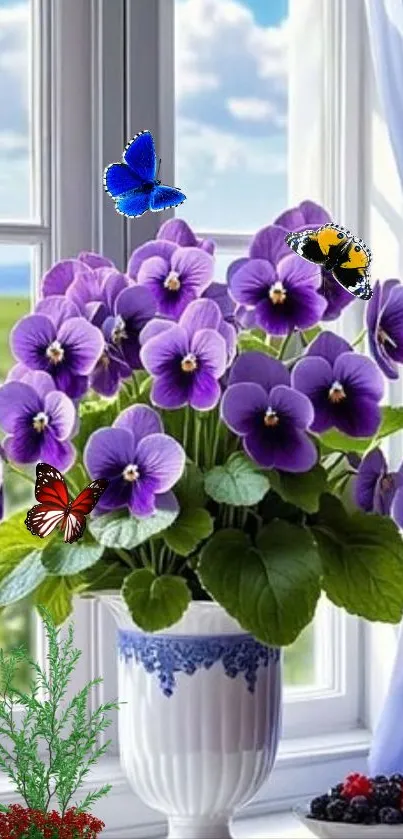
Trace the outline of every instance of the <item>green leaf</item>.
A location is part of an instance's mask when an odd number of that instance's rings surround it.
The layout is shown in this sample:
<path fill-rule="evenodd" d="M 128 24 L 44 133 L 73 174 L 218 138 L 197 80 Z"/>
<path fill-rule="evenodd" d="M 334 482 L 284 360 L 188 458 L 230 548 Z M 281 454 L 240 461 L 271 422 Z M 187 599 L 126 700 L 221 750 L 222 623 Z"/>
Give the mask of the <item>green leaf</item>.
<path fill-rule="evenodd" d="M 96 564 L 104 552 L 104 546 L 100 545 L 93 541 L 83 539 L 78 542 L 73 544 L 67 544 L 63 542 L 57 542 L 46 547 L 42 553 L 42 563 L 48 573 L 52 575 L 73 575 L 90 567 Z"/>
<path fill-rule="evenodd" d="M 205 474 L 205 489 L 208 495 L 218 502 L 236 506 L 250 506 L 256 504 L 264 497 L 270 486 L 268 477 L 260 472 L 247 456 L 242 453 L 238 452 L 230 456 L 225 465 L 215 467 Z"/>
<path fill-rule="evenodd" d="M 391 519 L 358 511 L 349 517 L 337 504 L 335 498 L 331 503 L 325 498 L 325 502 L 321 507 L 318 523 L 313 528 L 319 549 L 324 571 L 323 586 L 330 600 L 338 606 L 342 606 L 349 612 L 372 621 L 399 622 L 403 613 L 403 541 L 398 529 Z"/>
<path fill-rule="evenodd" d="M 39 538 L 33 535 L 27 528 L 25 524 L 26 512 L 20 511 L 5 520 L 0 522 L 0 581 L 14 569 L 21 561 L 26 556 L 31 553 L 37 553 L 41 546 Z M 50 539 L 55 538 L 52 535 Z"/>
<path fill-rule="evenodd" d="M 74 439 L 74 444 L 81 455 L 82 454 L 88 439 L 93 432 L 99 428 L 104 427 L 109 427 L 118 415 L 117 399 L 109 400 L 99 397 L 98 398 L 84 401 L 81 402 L 78 410 L 80 422 L 78 432 Z"/>
<path fill-rule="evenodd" d="M 261 352 L 267 355 L 275 355 L 276 353 L 274 348 L 265 342 L 264 338 L 261 338 L 249 331 L 243 331 L 238 334 L 237 344 L 240 352 L 253 351 Z"/>
<path fill-rule="evenodd" d="M 72 599 L 74 595 L 82 592 L 84 588 L 83 578 L 79 575 L 72 575 L 67 577 L 47 577 L 38 588 L 33 599 L 34 605 L 43 606 L 48 610 L 56 626 L 61 625 L 71 615 L 73 607 Z"/>
<path fill-rule="evenodd" d="M 113 590 L 120 591 L 123 582 L 129 571 L 128 567 L 116 558 L 116 554 L 114 554 L 113 549 L 105 549 L 103 558 L 95 565 L 85 570 L 81 576 L 86 585 L 86 589 L 82 596 L 90 595 L 93 592 L 105 590 Z"/>
<path fill-rule="evenodd" d="M 319 503 L 320 497 L 326 490 L 327 485 L 326 472 L 321 465 L 316 465 L 313 469 L 305 473 L 286 473 L 273 470 L 269 473 L 271 487 L 278 493 L 283 500 L 292 504 L 309 513 L 315 513 L 319 508 Z"/>
<path fill-rule="evenodd" d="M 41 562 L 41 550 L 32 551 L 20 562 L 19 562 L 7 576 L 4 576 L 0 584 L 0 606 L 4 606 L 22 599 L 35 590 L 42 582 L 45 578 L 47 574 L 46 570 Z"/>
<path fill-rule="evenodd" d="M 168 627 L 177 622 L 184 613 L 190 601 L 190 593 L 184 578 L 168 575 L 156 577 L 150 569 L 140 569 L 132 572 L 126 579 L 123 586 L 122 593 L 130 611 L 133 621 L 141 628 L 146 631 L 154 631 Z"/>
<path fill-rule="evenodd" d="M 212 534 L 214 527 L 214 520 L 207 510 L 203 508 L 183 509 L 174 523 L 162 535 L 165 542 L 172 551 L 182 556 L 187 556 L 197 548 L 198 544 Z"/>
<path fill-rule="evenodd" d="M 175 495 L 179 503 L 181 509 L 199 507 L 203 507 L 206 501 L 206 494 L 204 488 L 204 477 L 201 471 L 192 461 L 188 461 L 183 474 L 173 489 Z"/>
<path fill-rule="evenodd" d="M 160 510 L 146 518 L 138 519 L 124 511 L 98 516 L 92 519 L 89 524 L 89 530 L 97 542 L 106 547 L 132 549 L 145 542 L 152 536 L 168 528 L 177 517 L 178 511 Z"/>
<path fill-rule="evenodd" d="M 363 454 L 371 447 L 375 446 L 376 442 L 403 429 L 403 407 L 398 407 L 384 406 L 381 410 L 382 418 L 380 426 L 375 437 L 361 438 L 351 437 L 335 429 L 331 429 L 320 436 L 320 440 L 328 449 L 347 453 L 352 452 Z"/>
<path fill-rule="evenodd" d="M 309 345 L 319 334 L 321 334 L 322 330 L 320 326 L 315 326 L 311 328 L 306 330 L 302 333 L 305 340 Z"/>
<path fill-rule="evenodd" d="M 296 639 L 301 631 L 313 618 L 320 591 L 320 565 L 317 549 L 311 535 L 306 530 L 284 521 L 274 521 L 261 531 L 254 547 L 244 532 L 237 530 L 218 531 L 202 550 L 198 573 L 203 586 L 244 628 L 264 643 L 281 646 L 290 644 Z"/>

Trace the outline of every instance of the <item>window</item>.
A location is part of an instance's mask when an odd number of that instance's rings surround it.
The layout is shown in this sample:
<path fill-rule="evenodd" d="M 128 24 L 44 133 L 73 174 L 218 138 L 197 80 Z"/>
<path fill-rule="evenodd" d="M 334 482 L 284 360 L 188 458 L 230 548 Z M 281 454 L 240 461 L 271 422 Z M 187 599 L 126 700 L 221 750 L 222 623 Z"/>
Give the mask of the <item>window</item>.
<path fill-rule="evenodd" d="M 29 295 L 42 271 L 53 260 L 76 255 L 80 250 L 101 250 L 123 268 L 132 248 L 155 235 L 162 218 L 151 213 L 133 222 L 124 222 L 102 190 L 102 167 L 118 157 L 126 141 L 140 128 L 149 128 L 157 139 L 164 181 L 181 187 L 191 197 L 179 211 L 200 234 L 212 233 L 218 244 L 217 279 L 224 280 L 227 265 L 245 252 L 250 235 L 288 205 L 309 196 L 330 206 L 335 214 L 362 235 L 363 200 L 356 188 L 356 166 L 361 180 L 368 141 L 363 124 L 357 135 L 345 132 L 344 125 L 356 125 L 366 73 L 356 73 L 357 50 L 344 50 L 348 38 L 358 38 L 360 60 L 365 51 L 361 27 L 364 3 L 349 4 L 349 28 L 345 0 L 221 0 L 98 0 L 97 4 L 82 0 L 0 0 L 0 378 L 5 376 L 9 363 L 5 337 L 10 325 L 29 305 Z M 286 654 L 287 701 L 285 711 L 285 735 L 293 738 L 357 728 L 361 719 L 360 623 L 322 602 L 316 620 Z M 114 621 L 97 603 L 79 602 L 75 608 L 76 641 L 83 646 L 79 682 L 103 674 L 99 702 L 116 697 Z M 113 798 L 102 813 L 112 837 L 125 813 Z M 130 802 L 131 819 L 146 823 L 149 814 Z M 295 794 L 305 794 L 304 780 L 294 775 L 292 785 Z M 119 796 L 124 786 L 116 763 L 112 773 Z M 0 629 L 10 640 L 14 613 Z M 116 726 L 108 732 L 113 738 L 112 754 L 118 755 Z M 309 101 L 301 94 L 309 86 Z M 338 185 L 348 183 L 348 195 Z M 277 778 L 284 777 L 280 762 Z"/>
<path fill-rule="evenodd" d="M 41 75 L 41 30 L 42 18 L 38 4 L 33 0 L 0 2 L 0 380 L 3 381 L 14 362 L 9 349 L 9 332 L 15 321 L 29 311 L 31 293 L 43 260 L 43 245 L 46 239 L 45 212 L 46 195 L 42 186 L 45 178 L 41 163 L 42 149 L 39 142 L 45 102 L 38 94 Z M 33 647 L 33 628 L 32 612 L 27 603 L 23 602 L 6 608 L 2 613 L 0 621 L 0 642 L 7 651 L 23 643 Z M 5 468 L 5 513 L 29 505 L 33 496 L 30 485 Z M 20 671 L 20 685 L 25 685 L 28 673 Z"/>

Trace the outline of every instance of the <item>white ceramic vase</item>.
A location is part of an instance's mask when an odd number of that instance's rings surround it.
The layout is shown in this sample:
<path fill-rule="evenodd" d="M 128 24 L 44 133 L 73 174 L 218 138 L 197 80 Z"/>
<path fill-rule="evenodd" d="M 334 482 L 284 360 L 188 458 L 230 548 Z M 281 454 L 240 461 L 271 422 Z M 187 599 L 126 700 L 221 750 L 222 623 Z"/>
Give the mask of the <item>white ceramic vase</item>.
<path fill-rule="evenodd" d="M 280 732 L 281 693 L 281 658 L 279 649 L 268 648 L 256 642 L 216 603 L 193 601 L 179 623 L 161 632 L 144 633 L 133 624 L 126 606 L 119 593 L 102 594 L 102 600 L 113 613 L 118 625 L 118 663 L 119 699 L 126 702 L 118 713 L 121 764 L 133 789 L 148 805 L 163 812 L 169 820 L 169 839 L 227 839 L 231 836 L 229 824 L 234 811 L 255 796 L 273 766 Z"/>

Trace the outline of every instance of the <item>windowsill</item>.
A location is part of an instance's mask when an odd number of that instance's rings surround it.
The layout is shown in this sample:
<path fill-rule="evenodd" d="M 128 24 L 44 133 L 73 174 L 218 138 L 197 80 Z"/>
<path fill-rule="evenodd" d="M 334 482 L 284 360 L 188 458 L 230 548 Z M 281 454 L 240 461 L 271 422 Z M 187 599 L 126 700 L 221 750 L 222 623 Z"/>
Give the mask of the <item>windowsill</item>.
<path fill-rule="evenodd" d="M 338 781 L 350 771 L 365 771 L 370 735 L 364 728 L 337 734 L 286 741 L 281 744 L 274 771 L 257 795 L 234 823 L 234 837 L 253 839 L 290 839 L 306 837 L 310 835 L 292 814 L 292 810 L 297 803 L 304 803 Z M 134 796 L 122 771 L 117 757 L 105 757 L 90 774 L 82 788 L 83 795 L 108 782 L 114 783 L 111 792 L 94 806 L 93 813 L 105 822 L 104 839 L 143 839 L 164 836 L 164 826 L 161 814 L 149 808 Z M 19 800 L 7 778 L 0 772 L 0 803 L 5 804 L 15 803 Z"/>

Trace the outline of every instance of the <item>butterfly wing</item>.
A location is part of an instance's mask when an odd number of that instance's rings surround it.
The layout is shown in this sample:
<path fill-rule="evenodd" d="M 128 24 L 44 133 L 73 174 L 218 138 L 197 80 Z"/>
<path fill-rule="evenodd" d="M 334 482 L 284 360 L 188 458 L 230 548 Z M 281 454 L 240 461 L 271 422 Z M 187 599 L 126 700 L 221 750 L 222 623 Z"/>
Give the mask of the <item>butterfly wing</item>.
<path fill-rule="evenodd" d="M 372 291 L 369 272 L 371 260 L 371 252 L 361 239 L 354 238 L 349 249 L 347 254 L 341 263 L 333 268 L 333 274 L 336 280 L 348 291 L 355 296 L 363 300 L 369 300 L 372 296 Z"/>
<path fill-rule="evenodd" d="M 130 169 L 140 181 L 142 183 L 150 183 L 156 180 L 157 174 L 157 159 L 152 135 L 150 131 L 146 130 L 137 134 L 127 145 L 123 154 L 123 160 L 130 168 Z"/>
<path fill-rule="evenodd" d="M 114 199 L 120 197 L 133 190 L 141 189 L 143 181 L 124 163 L 112 163 L 104 170 L 104 186 L 107 193 Z"/>
<path fill-rule="evenodd" d="M 62 527 L 64 534 L 64 541 L 70 543 L 75 542 L 83 536 L 86 526 L 86 521 L 85 516 L 91 512 L 108 486 L 109 482 L 104 479 L 100 479 L 93 482 L 83 490 L 79 494 L 70 506 L 70 509 Z"/>
<path fill-rule="evenodd" d="M 36 474 L 35 497 L 40 503 L 51 506 L 56 509 L 65 510 L 69 503 L 69 497 L 65 481 L 61 473 L 54 467 L 45 463 L 39 463 L 36 468 Z"/>
<path fill-rule="evenodd" d="M 186 196 L 177 188 L 156 184 L 151 194 L 150 210 L 157 212 L 170 208 L 179 206 L 181 204 L 186 200 Z"/>
<path fill-rule="evenodd" d="M 144 214 L 150 207 L 151 192 L 134 191 L 127 194 L 116 199 L 115 205 L 116 211 L 125 216 L 133 218 L 137 218 Z"/>
<path fill-rule="evenodd" d="M 290 233 L 285 238 L 286 242 L 292 250 L 302 257 L 317 264 L 321 264 L 325 261 L 326 257 L 319 244 L 317 231 L 313 230 L 306 230 L 295 233 Z"/>
<path fill-rule="evenodd" d="M 59 525 L 61 525 L 65 517 L 65 510 L 56 509 L 48 504 L 37 504 L 31 508 L 28 512 L 25 520 L 25 524 L 28 530 L 34 535 L 43 538 L 47 536 Z"/>

